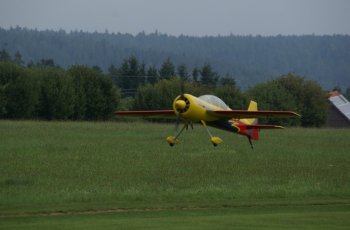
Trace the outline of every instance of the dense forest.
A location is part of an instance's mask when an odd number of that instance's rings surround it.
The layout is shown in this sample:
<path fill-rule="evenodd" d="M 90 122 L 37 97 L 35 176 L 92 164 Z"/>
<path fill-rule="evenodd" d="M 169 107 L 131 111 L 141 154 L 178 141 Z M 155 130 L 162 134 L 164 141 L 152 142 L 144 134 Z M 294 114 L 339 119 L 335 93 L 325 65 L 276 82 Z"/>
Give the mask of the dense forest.
<path fill-rule="evenodd" d="M 31 65 L 43 59 L 48 60 L 53 59 L 56 65 L 64 68 L 68 68 L 74 65 L 83 65 L 100 68 L 104 73 L 108 73 L 113 67 L 122 65 L 124 60 L 132 56 L 136 57 L 141 64 L 159 69 L 168 57 L 175 66 L 185 66 L 188 70 L 199 69 L 209 63 L 214 70 L 221 76 L 228 74 L 233 76 L 240 88 L 244 89 L 288 73 L 293 73 L 299 76 L 304 76 L 308 79 L 317 81 L 325 90 L 329 90 L 336 86 L 345 87 L 350 86 L 350 36 L 346 35 L 317 36 L 313 35 L 297 36 L 275 36 L 271 37 L 255 36 L 240 36 L 232 35 L 211 37 L 171 36 L 155 32 L 150 34 L 140 33 L 136 35 L 116 33 L 91 33 L 80 31 L 41 31 L 17 27 L 9 29 L 0 29 L 0 50 L 6 50 L 13 56 L 20 56 L 25 65 Z"/>

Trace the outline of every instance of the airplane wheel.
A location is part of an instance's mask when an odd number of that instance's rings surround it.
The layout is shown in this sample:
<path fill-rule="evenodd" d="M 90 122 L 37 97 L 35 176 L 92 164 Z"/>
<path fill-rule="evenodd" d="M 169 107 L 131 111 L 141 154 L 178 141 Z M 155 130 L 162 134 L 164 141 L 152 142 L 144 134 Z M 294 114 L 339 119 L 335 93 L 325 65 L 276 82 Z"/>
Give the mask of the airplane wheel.
<path fill-rule="evenodd" d="M 177 141 L 175 138 L 176 137 L 170 136 L 168 138 L 167 136 L 167 141 L 168 143 L 171 147 L 175 145 Z"/>
<path fill-rule="evenodd" d="M 218 137 L 213 136 L 212 138 L 211 136 L 211 142 L 213 145 L 215 147 L 221 143 L 222 143 L 222 139 Z"/>

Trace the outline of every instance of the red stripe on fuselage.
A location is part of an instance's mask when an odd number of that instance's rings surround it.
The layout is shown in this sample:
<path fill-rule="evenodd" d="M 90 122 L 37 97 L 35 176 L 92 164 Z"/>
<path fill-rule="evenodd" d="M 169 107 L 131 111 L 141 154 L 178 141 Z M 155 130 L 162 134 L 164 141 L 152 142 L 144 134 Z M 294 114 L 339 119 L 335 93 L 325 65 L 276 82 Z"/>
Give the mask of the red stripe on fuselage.
<path fill-rule="evenodd" d="M 207 121 L 207 125 L 220 129 L 233 132 L 236 133 L 246 136 L 250 136 L 252 139 L 257 140 L 258 138 L 258 129 L 256 128 L 248 128 L 246 124 L 237 120 L 216 120 L 218 121 L 208 122 Z"/>

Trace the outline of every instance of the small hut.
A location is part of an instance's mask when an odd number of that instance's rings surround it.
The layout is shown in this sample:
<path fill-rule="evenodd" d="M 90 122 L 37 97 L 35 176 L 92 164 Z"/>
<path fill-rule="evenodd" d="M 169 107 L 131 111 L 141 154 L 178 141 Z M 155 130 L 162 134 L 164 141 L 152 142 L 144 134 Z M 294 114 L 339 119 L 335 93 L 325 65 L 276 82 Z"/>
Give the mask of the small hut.
<path fill-rule="evenodd" d="M 337 91 L 332 91 L 334 92 L 329 93 L 329 97 L 328 99 L 330 103 L 330 110 L 328 119 L 327 124 L 328 127 L 337 128 L 350 128 L 350 102 L 342 95 Z"/>

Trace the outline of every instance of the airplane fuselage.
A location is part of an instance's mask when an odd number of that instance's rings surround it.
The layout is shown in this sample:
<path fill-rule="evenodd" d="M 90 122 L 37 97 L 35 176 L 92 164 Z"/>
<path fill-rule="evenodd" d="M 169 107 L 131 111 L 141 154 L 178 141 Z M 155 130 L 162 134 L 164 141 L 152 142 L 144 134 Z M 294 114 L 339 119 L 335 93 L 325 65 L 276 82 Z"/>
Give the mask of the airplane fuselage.
<path fill-rule="evenodd" d="M 184 100 L 187 108 L 180 111 L 179 110 L 176 105 L 176 102 L 180 99 L 181 95 L 175 98 L 173 104 L 173 108 L 177 116 L 179 116 L 186 122 L 195 123 L 205 121 L 207 125 L 216 128 L 236 133 L 243 134 L 245 133 L 240 133 L 241 128 L 245 124 L 237 119 L 232 119 L 220 118 L 216 116 L 211 115 L 208 111 L 224 110 L 224 109 L 217 106 L 204 101 L 199 98 L 189 94 L 185 94 L 181 97 L 185 97 L 180 100 Z"/>

